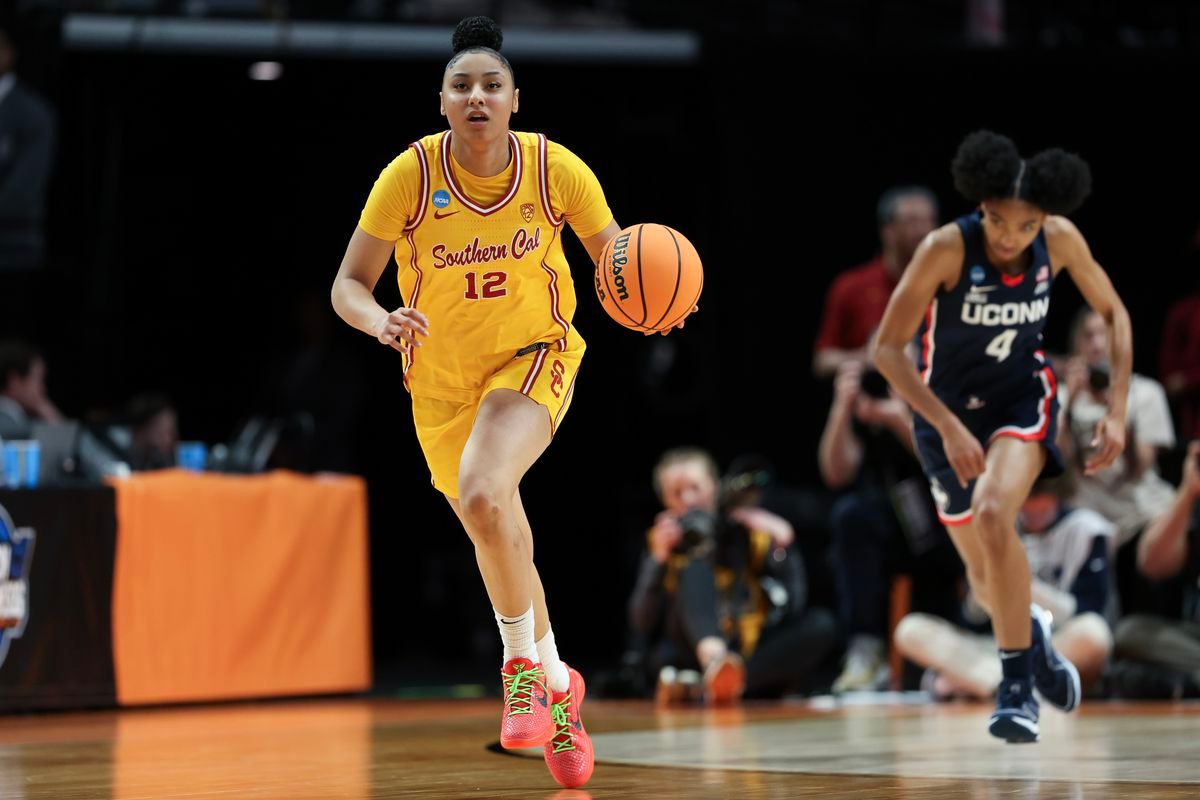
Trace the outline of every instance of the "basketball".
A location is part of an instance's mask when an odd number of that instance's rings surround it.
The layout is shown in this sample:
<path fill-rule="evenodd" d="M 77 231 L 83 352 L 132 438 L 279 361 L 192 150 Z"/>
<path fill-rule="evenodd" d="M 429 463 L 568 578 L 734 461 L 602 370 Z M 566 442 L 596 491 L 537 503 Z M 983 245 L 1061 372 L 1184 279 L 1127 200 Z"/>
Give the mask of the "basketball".
<path fill-rule="evenodd" d="M 658 332 L 670 330 L 685 318 L 697 304 L 703 287 L 703 270 L 699 256 L 690 241 L 679 232 L 661 224 L 645 223 L 626 228 L 604 246 L 595 274 L 596 293 L 606 313 L 624 327 L 645 332 Z"/>

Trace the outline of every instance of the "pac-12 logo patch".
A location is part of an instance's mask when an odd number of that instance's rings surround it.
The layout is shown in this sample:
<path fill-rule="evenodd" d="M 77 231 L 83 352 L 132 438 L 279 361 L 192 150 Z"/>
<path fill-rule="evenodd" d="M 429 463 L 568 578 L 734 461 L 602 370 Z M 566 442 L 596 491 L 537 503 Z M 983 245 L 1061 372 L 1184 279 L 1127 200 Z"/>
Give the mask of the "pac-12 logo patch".
<path fill-rule="evenodd" d="M 33 553 L 34 531 L 28 528 L 16 529 L 4 508 L 0 505 L 0 666 L 3 665 L 11 641 L 23 634 L 28 617 L 28 577 Z"/>
<path fill-rule="evenodd" d="M 984 268 L 980 265 L 974 265 L 970 271 L 970 279 L 972 283 L 977 284 L 982 283 L 986 276 Z"/>
<path fill-rule="evenodd" d="M 520 208 L 520 212 L 526 223 L 531 222 L 534 214 L 534 207 L 533 203 L 523 203 Z"/>
<path fill-rule="evenodd" d="M 451 201 L 451 196 L 446 190 L 439 190 L 434 193 L 432 200 L 433 205 L 439 209 L 447 207 Z"/>

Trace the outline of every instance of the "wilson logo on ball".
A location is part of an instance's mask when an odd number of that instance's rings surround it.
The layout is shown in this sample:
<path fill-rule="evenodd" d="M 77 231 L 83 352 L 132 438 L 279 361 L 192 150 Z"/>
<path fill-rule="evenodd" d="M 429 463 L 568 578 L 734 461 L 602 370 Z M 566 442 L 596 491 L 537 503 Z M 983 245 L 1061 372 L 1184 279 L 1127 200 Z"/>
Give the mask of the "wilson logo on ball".
<path fill-rule="evenodd" d="M 679 325 L 695 308 L 703 288 L 703 268 L 695 249 L 685 236 L 663 224 L 641 223 L 622 230 L 606 243 L 597 261 L 594 277 L 596 294 L 604 311 L 621 326 L 644 333 L 667 331 Z"/>
<path fill-rule="evenodd" d="M 621 273 L 628 262 L 627 254 L 627 247 L 631 234 L 626 233 L 617 237 L 610 260 L 613 283 L 616 287 L 616 294 L 622 302 L 627 300 L 629 296 L 624 275 Z"/>

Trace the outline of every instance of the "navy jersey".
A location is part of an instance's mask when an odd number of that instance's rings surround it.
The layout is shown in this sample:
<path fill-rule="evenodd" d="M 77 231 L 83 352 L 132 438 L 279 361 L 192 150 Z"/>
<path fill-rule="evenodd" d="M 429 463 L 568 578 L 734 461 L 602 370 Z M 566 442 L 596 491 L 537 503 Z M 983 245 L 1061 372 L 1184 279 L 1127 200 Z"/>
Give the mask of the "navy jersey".
<path fill-rule="evenodd" d="M 1043 474 L 1049 476 L 1062 472 L 1062 460 L 1055 443 L 1058 410 L 1055 374 L 1041 351 L 1042 333 L 1049 306 L 1052 272 L 1043 231 L 1033 242 L 1030 266 L 1021 276 L 1007 276 L 995 268 L 986 257 L 981 215 L 977 213 L 957 219 L 966 246 L 960 280 L 950 291 L 941 290 L 931 304 L 916 337 L 917 367 L 925 383 L 985 447 L 1001 435 L 1041 443 L 1048 452 Z M 920 461 L 928 479 L 943 525 L 969 524 L 975 481 L 962 488 L 945 454 L 940 433 L 918 414 L 914 414 L 914 435 Z"/>
<path fill-rule="evenodd" d="M 1048 313 L 1053 275 L 1043 229 L 1031 245 L 1032 257 L 1028 271 L 1016 276 L 1007 276 L 992 265 L 986 255 L 980 211 L 955 220 L 964 238 L 965 254 L 959 283 L 948 291 L 940 290 L 928 309 L 916 336 L 917 366 L 923 380 L 950 409 L 957 410 L 1008 398 L 1026 391 L 1031 377 L 1047 365 L 1040 349 L 1044 324 Z"/>

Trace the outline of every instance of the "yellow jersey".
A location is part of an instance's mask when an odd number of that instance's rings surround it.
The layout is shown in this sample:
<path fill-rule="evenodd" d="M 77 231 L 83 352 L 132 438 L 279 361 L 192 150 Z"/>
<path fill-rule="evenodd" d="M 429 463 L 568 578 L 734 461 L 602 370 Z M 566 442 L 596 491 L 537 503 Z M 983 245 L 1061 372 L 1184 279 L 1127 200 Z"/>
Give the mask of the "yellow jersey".
<path fill-rule="evenodd" d="M 613 219 L 596 176 L 576 155 L 540 134 L 509 132 L 510 159 L 507 169 L 488 179 L 472 175 L 458 164 L 451 153 L 452 133 L 448 131 L 421 138 L 385 168 L 374 185 L 358 224 L 371 236 L 395 242 L 399 286 L 406 306 L 421 310 L 430 320 L 430 335 L 417 350 L 409 346 L 405 353 L 405 382 L 412 394 L 466 403 L 478 397 L 488 378 L 529 345 L 543 344 L 557 351 L 582 350 L 586 344 L 571 324 L 577 300 L 562 246 L 563 225 L 568 222 L 582 239 L 602 231 Z"/>

